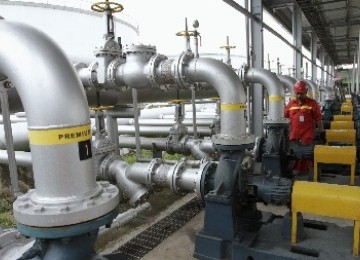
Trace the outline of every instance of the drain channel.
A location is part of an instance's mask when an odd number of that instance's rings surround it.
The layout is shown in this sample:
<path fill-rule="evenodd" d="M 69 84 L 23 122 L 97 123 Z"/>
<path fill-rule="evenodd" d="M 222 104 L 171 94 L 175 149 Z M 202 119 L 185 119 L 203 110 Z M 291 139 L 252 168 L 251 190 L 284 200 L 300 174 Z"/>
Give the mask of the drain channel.
<path fill-rule="evenodd" d="M 184 225 L 199 213 L 202 211 L 203 207 L 201 200 L 197 198 L 193 198 L 189 202 L 173 212 L 145 230 L 126 243 L 114 252 L 114 254 L 121 254 L 122 258 L 120 259 L 134 260 L 139 259 L 145 255 L 157 246 L 164 240 Z"/>

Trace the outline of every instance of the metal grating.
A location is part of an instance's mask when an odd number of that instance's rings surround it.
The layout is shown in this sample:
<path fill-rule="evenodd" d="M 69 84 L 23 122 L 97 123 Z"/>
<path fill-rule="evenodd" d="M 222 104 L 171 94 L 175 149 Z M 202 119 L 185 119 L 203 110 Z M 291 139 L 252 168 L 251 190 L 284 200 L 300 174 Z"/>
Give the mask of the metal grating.
<path fill-rule="evenodd" d="M 121 254 L 122 258 L 120 259 L 134 260 L 139 259 L 145 255 L 157 246 L 168 237 L 176 231 L 183 226 L 194 217 L 202 211 L 203 207 L 201 200 L 197 198 L 194 198 L 188 202 L 188 203 L 176 210 L 133 238 L 118 249 L 113 254 Z"/>

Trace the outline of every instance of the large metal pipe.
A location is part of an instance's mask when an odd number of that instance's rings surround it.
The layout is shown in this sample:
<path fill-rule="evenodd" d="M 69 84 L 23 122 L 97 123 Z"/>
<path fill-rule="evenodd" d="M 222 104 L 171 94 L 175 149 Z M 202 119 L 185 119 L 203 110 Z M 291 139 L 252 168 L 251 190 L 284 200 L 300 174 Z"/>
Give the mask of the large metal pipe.
<path fill-rule="evenodd" d="M 214 162 L 202 162 L 199 166 L 193 167 L 183 160 L 179 161 L 174 164 L 168 164 L 160 159 L 154 159 L 148 163 L 138 162 L 129 166 L 126 172 L 126 175 L 131 181 L 148 186 L 164 188 L 162 187 L 168 187 L 176 193 L 191 192 L 195 191 L 200 194 L 201 179 L 205 168 Z"/>
<path fill-rule="evenodd" d="M 110 155 L 104 159 L 100 167 L 100 173 L 98 177 L 101 179 L 105 178 L 106 179 L 111 178 L 109 179 L 115 180 L 117 185 L 121 191 L 120 195 L 122 200 L 129 200 L 129 204 L 134 205 L 138 205 L 136 204 L 142 203 L 148 194 L 149 190 L 141 183 L 137 183 L 133 181 L 126 176 L 127 169 L 130 167 L 128 163 L 124 162 L 118 155 Z"/>
<path fill-rule="evenodd" d="M 140 127 L 140 134 L 144 136 L 167 136 L 169 135 L 171 126 L 146 126 L 146 125 Z M 133 135 L 135 132 L 134 126 L 130 125 L 122 125 L 118 127 L 118 132 L 120 135 L 129 134 Z M 197 127 L 197 131 L 198 135 L 203 136 L 210 136 L 211 134 L 211 129 L 208 127 Z M 193 127 L 188 127 L 188 133 L 191 134 L 193 133 Z"/>
<path fill-rule="evenodd" d="M 32 167 L 32 162 L 31 153 L 29 152 L 20 151 L 16 151 L 15 154 L 16 161 L 18 166 L 31 167 Z M 0 150 L 0 164 L 9 164 L 8 157 L 6 150 Z"/>
<path fill-rule="evenodd" d="M 285 92 L 290 93 L 292 99 L 295 95 L 294 92 L 294 87 L 293 89 L 294 84 L 298 81 L 296 79 L 290 76 L 286 75 L 278 75 L 278 77 L 283 85 L 285 89 L 284 88 Z"/>
<path fill-rule="evenodd" d="M 263 85 L 267 89 L 269 97 L 269 109 L 267 119 L 271 122 L 280 120 L 284 118 L 284 90 L 279 79 L 275 74 L 268 70 L 260 68 L 246 68 L 243 76 L 246 83 L 259 83 Z"/>
<path fill-rule="evenodd" d="M 153 138 L 141 137 L 140 139 L 141 147 L 142 149 L 151 150 L 153 149 L 165 151 L 166 149 L 167 138 Z M 135 149 L 136 147 L 135 141 L 135 137 L 129 136 L 119 136 L 119 141 L 120 147 L 125 148 Z"/>
<path fill-rule="evenodd" d="M 186 69 L 185 75 L 193 82 L 208 82 L 217 92 L 220 98 L 221 104 L 221 123 L 220 136 L 224 138 L 241 138 L 244 143 L 250 143 L 251 141 L 244 138 L 246 134 L 246 124 L 244 115 L 246 98 L 243 86 L 239 78 L 229 66 L 220 61 L 208 58 L 199 58 L 190 60 Z"/>
<path fill-rule="evenodd" d="M 140 125 L 161 126 L 169 126 L 171 127 L 175 123 L 174 119 L 151 119 L 141 118 L 139 119 L 139 123 Z M 209 118 L 197 118 L 196 121 L 196 125 L 201 126 L 208 126 L 212 124 L 213 123 L 213 119 Z M 130 119 L 120 118 L 121 119 L 117 119 L 117 123 L 120 125 L 134 125 L 134 119 Z M 191 126 L 193 125 L 192 119 L 184 119 L 182 122 L 184 125 Z"/>
<path fill-rule="evenodd" d="M 30 151 L 28 134 L 27 123 L 25 122 L 21 122 L 17 123 L 13 123 L 12 126 L 13 144 L 15 152 L 16 151 Z M 6 143 L 5 134 L 3 127 L 0 124 L 0 149 L 5 150 L 7 149 Z"/>
<path fill-rule="evenodd" d="M 221 103 L 221 128 L 220 139 L 227 143 L 231 142 L 233 144 L 234 139 L 240 140 L 241 144 L 253 143 L 253 138 L 249 138 L 246 134 L 246 127 L 244 114 L 245 106 L 245 95 L 242 83 L 234 71 L 225 64 L 217 60 L 206 58 L 194 58 L 193 53 L 189 52 L 182 53 L 176 60 L 168 60 L 166 56 L 156 54 L 156 50 L 153 46 L 137 45 L 132 45 L 124 49 L 127 58 L 126 61 L 122 60 L 115 60 L 110 63 L 108 70 L 107 80 L 103 87 L 116 88 L 122 89 L 126 86 L 139 89 L 147 89 L 150 94 L 155 89 L 160 89 L 164 86 L 174 85 L 185 88 L 189 88 L 190 84 L 202 82 L 207 83 L 214 88 L 220 97 Z M 96 73 L 96 69 L 92 70 L 86 69 L 86 77 L 82 76 L 82 82 L 90 86 L 97 84 L 88 80 L 97 78 L 92 75 Z M 190 95 L 192 91 L 188 91 Z"/>
<path fill-rule="evenodd" d="M 96 196 L 103 191 L 102 185 L 96 183 L 92 159 L 89 155 L 91 150 L 91 140 L 90 120 L 88 106 L 83 88 L 73 68 L 58 46 L 44 34 L 31 27 L 19 23 L 0 20 L 0 73 L 7 76 L 16 88 L 26 112 L 33 165 L 35 184 L 35 189 L 20 197 L 14 202 L 14 214 L 17 221 L 25 225 L 34 226 L 56 226 L 69 225 L 91 220 L 99 217 L 112 211 L 118 205 L 118 192 L 114 190 L 108 199 L 96 206 L 96 210 L 91 206 L 85 209 L 81 206 L 72 208 L 65 213 L 66 217 L 59 216 L 59 203 L 72 205 Z M 80 149 L 81 144 L 85 150 L 85 157 L 81 158 Z M 22 206 L 26 200 L 27 207 Z M 35 211 L 40 207 L 43 211 Z"/>
<path fill-rule="evenodd" d="M 318 87 L 313 81 L 305 79 L 304 81 L 308 84 L 309 87 L 310 85 L 311 91 L 311 97 L 315 100 L 319 102 L 319 89 Z M 309 94 L 309 90 L 308 93 L 309 97 L 310 96 Z"/>
<path fill-rule="evenodd" d="M 194 157 L 194 158 L 199 160 L 203 158 L 210 159 L 215 150 L 212 146 L 212 142 L 210 146 L 205 145 L 203 146 L 201 145 L 203 141 L 207 143 L 211 140 L 204 141 L 186 137 L 181 140 L 179 144 L 174 147 L 173 146 L 169 147 L 167 138 L 151 138 L 141 137 L 140 141 L 142 149 L 153 150 L 153 149 L 163 151 L 168 151 L 169 148 L 173 152 L 186 155 L 191 153 Z M 119 136 L 119 142 L 121 147 L 126 148 L 134 149 L 136 147 L 135 142 L 135 138 L 128 136 Z"/>

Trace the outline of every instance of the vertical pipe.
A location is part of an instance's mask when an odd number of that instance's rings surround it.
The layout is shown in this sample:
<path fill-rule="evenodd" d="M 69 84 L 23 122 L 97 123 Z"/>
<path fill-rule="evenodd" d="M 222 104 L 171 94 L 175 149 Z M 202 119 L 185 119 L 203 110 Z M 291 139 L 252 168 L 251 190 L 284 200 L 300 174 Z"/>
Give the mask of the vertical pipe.
<path fill-rule="evenodd" d="M 251 31 L 252 39 L 253 53 L 257 53 L 253 57 L 253 67 L 259 69 L 263 68 L 264 51 L 263 46 L 263 27 L 262 23 L 263 19 L 263 6 L 262 1 L 258 0 L 254 1 L 251 1 L 251 14 L 258 19 L 251 19 Z M 256 136 L 263 136 L 263 95 L 263 88 L 260 84 L 256 83 L 252 89 L 252 114 L 251 118 L 252 120 L 253 130 L 252 134 Z M 257 22 L 261 20 L 261 23 Z"/>
<path fill-rule="evenodd" d="M 136 158 L 140 158 L 141 156 L 141 149 L 140 138 L 139 119 L 139 114 L 138 103 L 137 90 L 136 88 L 132 88 L 132 93 L 134 112 L 134 123 L 135 131 L 136 149 Z"/>
<path fill-rule="evenodd" d="M 119 148 L 120 150 L 118 135 L 119 137 L 118 131 L 118 127 L 117 120 L 116 116 L 106 114 L 106 122 L 108 135 L 109 137 L 115 145 L 116 147 L 116 153 L 118 154 L 120 153 Z"/>
<path fill-rule="evenodd" d="M 296 50 L 294 50 L 294 59 L 293 63 L 295 67 L 295 74 L 297 79 L 301 79 L 302 77 L 301 69 L 302 67 L 302 18 L 301 9 L 296 5 L 298 4 L 294 4 L 293 7 L 293 26 L 292 30 L 293 34 L 293 44 L 296 48 Z"/>
<path fill-rule="evenodd" d="M 355 71 L 355 62 L 357 50 L 357 46 L 354 53 L 353 65 L 352 72 L 351 88 L 351 92 L 354 93 L 355 93 L 355 74 L 356 76 Z"/>
<path fill-rule="evenodd" d="M 198 139 L 197 132 L 196 116 L 196 112 L 195 95 L 195 87 L 196 86 L 192 85 L 191 90 L 191 96 L 192 94 L 191 98 L 192 104 L 193 125 L 193 133 L 194 139 Z"/>
<path fill-rule="evenodd" d="M 250 43 L 249 20 L 250 22 L 249 16 L 245 16 L 246 36 L 246 56 L 247 64 L 250 68 L 251 67 L 250 60 Z M 250 113 L 251 109 L 250 104 L 251 106 L 250 99 L 250 87 L 248 86 L 246 86 L 246 98 L 248 106 L 247 111 L 246 109 L 247 123 L 247 124 L 248 129 L 251 125 L 251 117 Z M 249 10 L 249 1 L 247 0 L 245 0 L 245 8 L 248 12 Z"/>
<path fill-rule="evenodd" d="M 190 41 L 190 37 L 188 33 L 188 27 L 187 18 L 185 18 L 185 27 L 186 37 L 185 35 L 186 41 L 186 51 L 190 51 L 191 50 Z"/>
<path fill-rule="evenodd" d="M 359 53 L 360 45 L 360 32 L 359 30 L 359 36 L 358 47 L 357 66 L 357 74 L 356 79 L 357 85 L 356 83 L 357 87 L 355 93 L 356 94 L 360 93 L 359 92 L 359 78 L 360 74 L 359 72 L 360 56 L 360 51 Z"/>
<path fill-rule="evenodd" d="M 7 152 L 9 162 L 9 166 L 11 185 L 11 190 L 14 197 L 16 197 L 20 195 L 20 191 L 18 182 L 17 167 L 14 149 L 12 131 L 10 117 L 8 98 L 6 86 L 4 85 L 9 84 L 8 82 L 4 82 L 0 88 L 0 96 L 3 121 L 5 135 Z"/>

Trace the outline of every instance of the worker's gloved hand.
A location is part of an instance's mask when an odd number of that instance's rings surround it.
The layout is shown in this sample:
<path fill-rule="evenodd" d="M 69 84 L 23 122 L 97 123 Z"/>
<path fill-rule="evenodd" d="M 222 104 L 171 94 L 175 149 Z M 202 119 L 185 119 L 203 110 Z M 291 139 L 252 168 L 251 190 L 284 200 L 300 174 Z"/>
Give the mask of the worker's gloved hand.
<path fill-rule="evenodd" d="M 319 144 L 317 145 L 325 144 L 326 142 L 325 131 L 316 129 L 315 132 L 314 145 Z"/>

